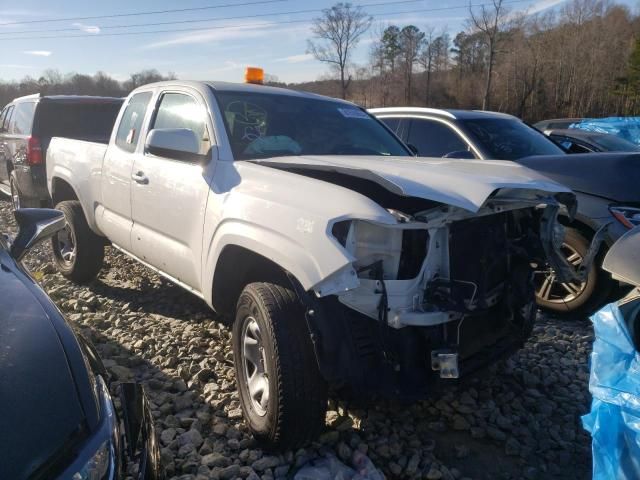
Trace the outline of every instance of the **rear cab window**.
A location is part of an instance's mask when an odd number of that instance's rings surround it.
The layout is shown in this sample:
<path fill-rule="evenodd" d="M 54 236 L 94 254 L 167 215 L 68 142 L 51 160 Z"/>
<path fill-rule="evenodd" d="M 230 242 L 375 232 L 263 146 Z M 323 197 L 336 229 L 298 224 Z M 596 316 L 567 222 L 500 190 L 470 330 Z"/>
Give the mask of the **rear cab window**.
<path fill-rule="evenodd" d="M 61 137 L 104 143 L 108 143 L 110 136 L 122 103 L 117 101 L 110 102 L 100 101 L 74 101 L 69 102 L 55 101 L 41 101 L 38 107 L 34 124 L 34 134 L 44 138 Z"/>
<path fill-rule="evenodd" d="M 118 147 L 128 152 L 134 152 L 138 143 L 140 134 L 147 108 L 152 96 L 152 92 L 141 92 L 132 96 L 129 101 L 118 126 L 115 142 Z"/>
<path fill-rule="evenodd" d="M 32 131 L 33 122 L 36 106 L 36 102 L 21 102 L 16 104 L 9 125 L 9 133 L 17 135 L 30 135 Z"/>

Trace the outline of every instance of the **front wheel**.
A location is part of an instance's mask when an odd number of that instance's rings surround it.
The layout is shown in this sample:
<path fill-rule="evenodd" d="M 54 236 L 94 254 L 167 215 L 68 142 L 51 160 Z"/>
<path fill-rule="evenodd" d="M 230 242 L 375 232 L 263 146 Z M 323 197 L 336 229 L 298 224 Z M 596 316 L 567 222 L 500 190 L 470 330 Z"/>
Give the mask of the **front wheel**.
<path fill-rule="evenodd" d="M 599 308 L 611 291 L 612 283 L 610 277 L 602 270 L 597 256 L 587 278 L 583 281 L 572 281 L 565 283 L 559 282 L 553 269 L 547 266 L 535 272 L 536 298 L 538 305 L 543 308 L 564 315 L 586 315 Z M 567 261 L 575 267 L 580 265 L 589 248 L 589 242 L 577 229 L 567 228 L 564 241 L 561 250 Z"/>
<path fill-rule="evenodd" d="M 292 290 L 272 283 L 253 283 L 244 288 L 238 301 L 233 329 L 233 347 L 237 386 L 244 416 L 255 438 L 267 447 L 281 449 L 299 447 L 316 437 L 323 427 L 327 405 L 327 386 L 319 371 L 313 347 L 304 316 L 304 310 L 299 300 Z"/>
<path fill-rule="evenodd" d="M 79 201 L 62 201 L 55 207 L 64 213 L 66 222 L 65 228 L 52 236 L 52 246 L 54 261 L 59 272 L 64 276 L 76 283 L 85 283 L 96 277 L 103 265 L 104 253 L 104 241 L 90 229 Z"/>

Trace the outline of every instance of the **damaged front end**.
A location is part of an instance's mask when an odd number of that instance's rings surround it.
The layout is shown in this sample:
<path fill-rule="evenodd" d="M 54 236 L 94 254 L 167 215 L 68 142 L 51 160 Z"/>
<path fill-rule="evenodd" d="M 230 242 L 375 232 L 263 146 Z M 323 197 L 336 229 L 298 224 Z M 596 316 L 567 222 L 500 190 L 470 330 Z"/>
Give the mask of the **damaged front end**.
<path fill-rule="evenodd" d="M 315 286 L 307 316 L 321 370 L 334 385 L 347 385 L 354 390 L 408 398 L 420 397 L 429 390 L 429 378 L 458 378 L 509 354 L 521 347 L 531 333 L 536 313 L 533 279 L 534 266 L 548 261 L 567 275 L 582 276 L 586 266 L 574 271 L 556 251 L 562 241 L 562 227 L 557 221 L 557 213 L 562 207 L 571 215 L 575 209 L 575 198 L 569 193 L 542 196 L 539 191 L 496 191 L 477 212 L 472 212 L 458 207 L 439 204 L 408 213 L 387 208 L 397 222 L 385 225 L 357 219 L 340 220 L 331 225 L 330 233 L 354 261 Z"/>

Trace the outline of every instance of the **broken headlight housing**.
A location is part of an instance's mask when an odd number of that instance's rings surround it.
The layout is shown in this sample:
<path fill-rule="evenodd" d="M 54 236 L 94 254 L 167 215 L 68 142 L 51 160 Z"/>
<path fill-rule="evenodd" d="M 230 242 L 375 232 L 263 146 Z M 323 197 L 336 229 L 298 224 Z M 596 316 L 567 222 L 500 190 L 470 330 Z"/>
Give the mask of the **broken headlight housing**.
<path fill-rule="evenodd" d="M 427 253 L 429 236 L 427 230 L 409 222 L 403 222 L 393 225 L 383 225 L 361 220 L 349 220 L 335 223 L 332 229 L 332 234 L 354 259 L 353 265 L 359 277 L 380 280 L 394 280 L 414 278 L 419 272 Z"/>

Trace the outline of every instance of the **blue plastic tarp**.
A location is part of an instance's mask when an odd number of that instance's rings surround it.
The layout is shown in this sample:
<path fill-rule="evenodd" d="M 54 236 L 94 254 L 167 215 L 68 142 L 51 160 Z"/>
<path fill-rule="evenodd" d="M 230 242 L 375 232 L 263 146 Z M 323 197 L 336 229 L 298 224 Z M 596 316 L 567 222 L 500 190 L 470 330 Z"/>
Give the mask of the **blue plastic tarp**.
<path fill-rule="evenodd" d="M 595 332 L 595 338 L 591 360 L 591 368 L 589 389 L 593 397 L 591 412 L 582 417 L 583 426 L 592 436 L 593 480 L 640 480 L 640 354 L 636 351 L 622 314 L 616 304 L 609 304 L 591 317 Z"/>
<path fill-rule="evenodd" d="M 640 117 L 607 117 L 609 118 L 589 119 L 585 119 L 579 122 L 570 125 L 570 128 L 615 135 L 640 146 Z"/>

